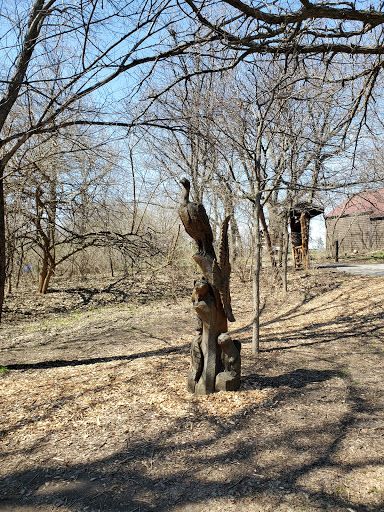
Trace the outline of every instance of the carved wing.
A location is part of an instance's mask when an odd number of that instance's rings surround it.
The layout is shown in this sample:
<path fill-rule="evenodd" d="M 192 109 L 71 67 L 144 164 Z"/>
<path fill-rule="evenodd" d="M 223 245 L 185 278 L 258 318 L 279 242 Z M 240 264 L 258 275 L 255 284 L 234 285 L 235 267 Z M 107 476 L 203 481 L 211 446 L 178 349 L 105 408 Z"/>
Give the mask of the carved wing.
<path fill-rule="evenodd" d="M 178 210 L 179 216 L 183 224 L 185 229 L 189 236 L 193 238 L 196 242 L 196 235 L 193 229 L 193 227 L 191 223 L 191 220 L 188 209 L 188 206 L 187 206 L 181 205 Z"/>
<path fill-rule="evenodd" d="M 211 254 L 215 256 L 213 245 L 213 234 L 208 216 L 206 212 L 205 208 L 202 203 L 196 204 L 196 216 L 198 217 L 198 221 L 200 229 L 200 238 L 202 243 L 203 249 L 206 252 Z"/>
<path fill-rule="evenodd" d="M 227 216 L 223 221 L 221 229 L 219 251 L 219 261 L 214 261 L 212 269 L 214 285 L 216 286 L 220 293 L 224 311 L 227 318 L 230 322 L 234 322 L 235 318 L 232 311 L 229 281 L 231 269 L 229 258 L 228 229 L 228 227 L 230 216 Z"/>
<path fill-rule="evenodd" d="M 202 203 L 189 202 L 185 207 L 184 205 L 179 208 L 179 215 L 187 233 L 194 239 L 200 250 L 210 254 L 216 258 L 213 246 L 213 235 L 208 216 Z"/>
<path fill-rule="evenodd" d="M 229 254 L 228 231 L 228 227 L 230 216 L 227 216 L 224 220 L 222 224 L 220 236 L 219 251 L 219 263 L 222 273 L 223 277 L 227 276 L 229 280 L 231 269 L 229 258 Z"/>

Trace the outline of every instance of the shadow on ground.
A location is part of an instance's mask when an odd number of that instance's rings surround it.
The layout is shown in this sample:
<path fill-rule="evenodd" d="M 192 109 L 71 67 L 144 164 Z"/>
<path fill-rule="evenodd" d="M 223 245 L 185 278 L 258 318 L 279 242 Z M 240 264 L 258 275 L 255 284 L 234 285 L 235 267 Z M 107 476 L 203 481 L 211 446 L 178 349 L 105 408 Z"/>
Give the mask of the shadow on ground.
<path fill-rule="evenodd" d="M 319 382 L 323 382 L 340 374 L 336 371 L 332 370 L 320 370 L 298 369 L 291 372 L 275 377 L 264 377 L 257 374 L 253 374 L 243 377 L 242 381 L 248 390 L 254 388 L 256 389 L 287 387 L 294 389 L 302 388 L 311 383 Z"/>
<path fill-rule="evenodd" d="M 302 328 L 295 324 L 303 305 L 312 305 L 309 298 L 273 320 L 264 322 L 264 328 L 288 319 L 292 325 L 277 334 L 272 332 L 263 338 L 263 360 L 258 364 L 249 358 L 242 385 L 248 390 L 274 390 L 273 398 L 225 415 L 213 414 L 193 402 L 188 413 L 178 417 L 161 411 L 157 424 L 153 420 L 156 404 L 140 410 L 142 429 L 135 428 L 132 411 L 123 410 L 119 429 L 111 427 L 110 436 L 118 440 L 119 448 L 107 456 L 101 456 L 96 445 L 81 464 L 67 463 L 65 458 L 47 461 L 29 470 L 14 470 L 0 480 L 0 511 L 38 511 L 167 512 L 223 511 L 252 512 L 324 511 L 335 512 L 382 512 L 384 508 L 382 486 L 383 464 L 383 381 L 373 379 L 376 373 L 381 375 L 382 353 L 377 345 L 382 340 L 383 318 L 382 309 L 350 312 L 349 298 L 344 298 L 345 308 L 334 321 L 338 328 L 328 329 L 327 309 L 333 304 L 324 305 L 324 318 Z M 90 358 L 83 360 L 59 360 L 7 366 L 12 370 L 34 371 L 33 378 L 37 381 L 44 379 L 44 369 L 109 362 L 123 362 L 166 356 L 163 361 L 149 360 L 151 370 L 143 377 L 158 379 L 163 362 L 177 364 L 176 358 L 187 351 L 187 344 L 139 352 L 131 355 Z M 63 400 L 60 396 L 42 418 L 53 417 Z M 71 404 L 79 398 L 75 394 L 67 397 Z M 246 334 L 248 327 L 237 330 L 238 334 Z M 129 385 L 140 386 L 140 382 L 132 380 Z M 34 457 L 33 448 L 24 457 Z M 306 310 L 314 313 L 316 305 Z M 362 382 L 356 381 L 360 370 Z M 13 429 L 23 426 L 23 419 Z M 364 472 L 364 480 L 360 480 L 360 472 Z M 268 357 L 269 367 L 264 364 Z"/>
<path fill-rule="evenodd" d="M 192 420 L 188 417 L 176 419 L 166 429 L 156 432 L 150 439 L 138 436 L 126 438 L 126 449 L 97 461 L 97 453 L 91 454 L 94 460 L 85 464 L 69 465 L 57 463 L 23 472 L 10 474 L 0 482 L 1 495 L 0 510 L 53 510 L 47 506 L 67 510 L 163 512 L 173 510 L 195 510 L 189 507 L 211 503 L 211 508 L 195 508 L 197 510 L 217 510 L 222 500 L 232 499 L 241 507 L 233 510 L 287 510 L 293 502 L 309 510 L 352 510 L 358 512 L 369 512 L 382 510 L 383 503 L 378 507 L 363 506 L 327 490 L 309 492 L 302 480 L 313 472 L 338 468 L 343 471 L 351 471 L 367 465 L 378 466 L 382 464 L 381 455 L 352 465 L 334 460 L 352 426 L 358 427 L 361 415 L 374 413 L 354 387 L 349 383 L 350 411 L 328 421 L 304 422 L 298 425 L 284 424 L 284 417 L 275 414 L 276 409 L 300 403 L 307 386 L 332 380 L 337 372 L 299 369 L 273 378 L 260 378 L 256 375 L 245 376 L 246 381 L 261 386 L 288 387 L 291 392 L 273 405 L 252 408 L 224 419 L 208 414 Z M 185 440 L 184 433 L 201 420 L 205 425 L 205 432 L 209 434 L 198 439 Z M 274 430 L 263 436 L 263 427 L 275 421 Z M 268 465 L 261 462 L 267 453 L 275 452 Z M 305 449 L 307 454 L 303 461 L 303 439 L 308 440 Z M 256 501 L 262 508 L 253 509 L 251 504 Z M 124 433 L 112 432 L 114 436 L 124 437 Z M 221 453 L 217 453 L 217 446 L 223 446 Z M 283 453 L 291 453 L 290 458 L 284 458 Z M 306 400 L 312 400 L 309 390 Z"/>
<path fill-rule="evenodd" d="M 140 358 L 144 358 L 156 356 L 163 356 L 169 354 L 183 352 L 187 351 L 189 348 L 189 343 L 183 346 L 171 347 L 167 347 L 160 349 L 126 355 L 82 359 L 70 360 L 50 360 L 33 363 L 27 363 L 11 364 L 7 365 L 7 370 L 23 370 L 46 369 L 57 368 L 71 366 L 79 366 L 90 365 L 100 363 L 107 363 L 115 361 L 131 361 Z"/>

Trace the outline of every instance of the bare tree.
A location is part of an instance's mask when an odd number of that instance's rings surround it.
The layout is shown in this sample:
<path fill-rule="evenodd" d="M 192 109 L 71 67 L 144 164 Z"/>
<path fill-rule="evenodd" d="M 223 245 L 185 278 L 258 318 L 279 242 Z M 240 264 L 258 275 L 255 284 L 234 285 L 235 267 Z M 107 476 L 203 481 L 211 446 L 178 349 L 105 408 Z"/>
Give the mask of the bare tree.
<path fill-rule="evenodd" d="M 218 152 L 216 140 L 217 136 L 216 119 L 218 112 L 222 110 L 220 92 L 229 76 L 226 72 L 205 74 L 198 73 L 203 69 L 214 69 L 214 63 L 212 59 L 205 60 L 199 52 L 191 57 L 180 56 L 163 71 L 170 85 L 172 84 L 181 71 L 184 76 L 191 76 L 185 84 L 177 84 L 165 93 L 159 96 L 148 115 L 164 121 L 154 130 L 147 131 L 147 144 L 154 160 L 153 165 L 156 169 L 161 170 L 167 179 L 179 181 L 182 176 L 186 176 L 190 179 L 195 200 L 201 202 L 205 193 L 210 195 L 209 203 L 213 216 L 213 227 L 214 231 L 221 223 L 223 214 L 231 216 L 231 229 L 233 241 L 238 241 L 239 233 L 235 217 L 235 208 L 231 183 L 220 173 L 220 156 Z"/>
<path fill-rule="evenodd" d="M 306 70 L 296 65 L 284 66 L 266 59 L 239 67 L 236 72 L 221 73 L 220 79 L 194 77 L 183 86 L 175 87 L 159 99 L 158 118 L 168 120 L 157 133 L 153 147 L 160 165 L 173 177 L 185 173 L 191 176 L 192 180 L 201 179 L 196 184 L 197 198 L 201 199 L 202 184 L 212 183 L 220 185 L 212 187 L 211 202 L 216 203 L 215 196 L 220 189 L 227 192 L 221 195 L 225 210 L 234 210 L 234 195 L 249 200 L 252 207 L 255 228 L 254 279 L 254 352 L 258 351 L 259 288 L 261 231 L 270 256 L 272 267 L 278 273 L 268 224 L 264 210 L 269 205 L 270 221 L 273 211 L 283 207 L 283 213 L 306 195 L 308 201 L 313 201 L 319 183 L 323 178 L 324 163 L 342 150 L 347 126 L 335 95 L 342 89 L 346 97 L 345 87 L 326 84 L 323 80 L 313 79 L 309 83 Z M 283 214 L 278 221 L 280 227 L 289 220 Z M 184 75 L 190 70 L 182 57 Z M 282 238 L 279 246 L 287 248 Z M 282 231 L 287 239 L 287 230 Z M 198 144 L 192 143 L 197 138 Z"/>
<path fill-rule="evenodd" d="M 327 55 L 332 56 L 342 53 L 348 55 L 384 55 L 381 26 L 384 22 L 383 4 L 377 1 L 371 4 L 369 10 L 356 8 L 356 4 L 342 1 L 330 2 L 312 2 L 304 0 L 297 4 L 292 4 L 281 1 L 268 1 L 256 6 L 245 3 L 240 0 L 223 0 L 219 8 L 215 2 L 206 2 L 202 0 L 185 0 L 185 4 L 189 6 L 191 15 L 197 19 L 230 47 L 253 53 L 280 55 Z"/>
<path fill-rule="evenodd" d="M 335 101 L 335 93 L 341 88 L 305 84 L 306 72 L 295 66 L 286 67 L 273 63 L 258 61 L 252 68 L 248 65 L 246 69 L 238 69 L 223 112 L 216 122 L 221 133 L 221 149 L 228 174 L 237 188 L 239 197 L 249 200 L 252 206 L 254 222 L 254 306 L 255 310 L 253 342 L 254 352 L 258 352 L 259 340 L 258 326 L 259 308 L 259 289 L 261 232 L 270 257 L 272 267 L 278 276 L 278 270 L 269 230 L 274 220 L 281 228 L 280 247 L 286 249 L 284 239 L 289 235 L 284 227 L 288 220 L 286 214 L 289 208 L 305 198 L 309 203 L 313 201 L 320 182 L 324 179 L 324 163 L 343 150 L 346 125 L 339 120 L 343 115 Z M 265 214 L 266 206 L 269 210 L 269 226 Z"/>
<path fill-rule="evenodd" d="M 124 74 L 128 78 L 119 84 L 126 90 L 126 101 L 130 102 L 147 76 L 151 74 L 156 63 L 186 51 L 193 46 L 212 38 L 206 33 L 200 36 L 188 22 L 179 27 L 181 43 L 169 44 L 169 27 L 171 14 L 175 15 L 175 5 L 171 2 L 154 1 L 149 4 L 118 1 L 114 2 L 87 0 L 78 4 L 59 0 L 35 0 L 29 4 L 25 3 L 20 8 L 11 3 L 2 7 L 1 17 L 2 45 L 0 49 L 3 65 L 0 71 L 0 131 L 1 135 L 0 146 L 0 311 L 3 302 L 5 278 L 5 219 L 4 180 L 7 176 L 7 166 L 28 140 L 40 134 L 53 133 L 74 125 L 132 126 L 136 124 L 135 112 L 127 119 L 121 120 L 113 103 L 122 99 L 109 91 L 109 105 L 101 91 Z M 174 25 L 186 16 L 180 11 L 171 19 Z M 89 96 L 88 109 L 80 108 L 80 101 Z M 136 77 L 130 72 L 136 69 Z"/>

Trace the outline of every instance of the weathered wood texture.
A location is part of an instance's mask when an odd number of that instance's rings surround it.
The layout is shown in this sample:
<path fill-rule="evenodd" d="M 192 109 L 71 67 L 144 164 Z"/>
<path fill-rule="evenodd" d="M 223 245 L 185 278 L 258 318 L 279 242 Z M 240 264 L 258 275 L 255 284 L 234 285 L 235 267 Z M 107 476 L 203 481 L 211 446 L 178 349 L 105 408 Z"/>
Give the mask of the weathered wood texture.
<path fill-rule="evenodd" d="M 193 340 L 191 346 L 191 366 L 187 381 L 187 387 L 189 391 L 198 395 L 203 395 L 222 390 L 236 390 L 240 385 L 240 344 L 232 341 L 228 333 L 228 321 L 235 321 L 232 310 L 229 283 L 231 268 L 229 260 L 228 229 L 229 217 L 225 218 L 222 225 L 217 259 L 213 244 L 212 232 L 206 212 L 202 204 L 191 202 L 189 198 L 190 184 L 186 178 L 180 181 L 183 186 L 182 200 L 179 210 L 179 215 L 187 232 L 196 242 L 199 251 L 192 257 L 202 270 L 203 277 L 195 282 L 192 297 L 193 306 L 200 321 L 199 328 L 199 333 Z"/>
<path fill-rule="evenodd" d="M 308 203 L 301 203 L 290 209 L 289 214 L 289 218 L 290 226 L 293 257 L 295 268 L 300 268 L 309 269 L 309 233 L 310 219 L 319 215 L 325 210 L 322 207 Z"/>
<path fill-rule="evenodd" d="M 332 253 L 338 241 L 339 253 L 355 251 L 362 252 L 372 250 L 379 250 L 384 248 L 384 188 L 374 190 L 362 191 L 348 198 L 329 213 L 326 217 L 327 241 L 327 250 Z"/>
<path fill-rule="evenodd" d="M 240 344 L 232 340 L 228 333 L 228 321 L 235 321 L 232 311 L 229 284 L 230 270 L 227 232 L 229 219 L 227 217 L 223 223 L 221 232 L 219 254 L 219 262 L 209 254 L 198 252 L 192 257 L 201 268 L 204 277 L 195 281 L 192 296 L 193 306 L 202 324 L 199 335 L 194 338 L 191 347 L 191 366 L 187 381 L 187 387 L 189 391 L 198 395 L 210 394 L 216 391 L 222 391 L 236 390 L 240 385 L 241 362 L 240 353 Z"/>
<path fill-rule="evenodd" d="M 332 252 L 335 246 L 335 242 L 338 241 L 339 247 L 339 252 L 348 252 L 357 251 L 362 252 L 372 250 L 379 250 L 384 248 L 384 218 L 370 218 L 370 214 L 363 214 L 361 215 L 351 215 L 340 217 L 330 217 L 326 218 L 326 229 L 327 233 L 326 244 L 327 251 Z"/>

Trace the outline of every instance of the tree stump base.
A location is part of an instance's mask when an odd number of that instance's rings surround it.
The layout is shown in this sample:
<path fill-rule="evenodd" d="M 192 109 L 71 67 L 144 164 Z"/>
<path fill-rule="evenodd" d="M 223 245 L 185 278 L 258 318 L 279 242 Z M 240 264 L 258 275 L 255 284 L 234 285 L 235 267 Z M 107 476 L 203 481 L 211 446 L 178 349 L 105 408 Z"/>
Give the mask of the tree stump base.
<path fill-rule="evenodd" d="M 215 391 L 235 391 L 239 389 L 240 385 L 240 375 L 234 372 L 227 371 L 223 372 L 217 373 L 215 387 Z"/>
<path fill-rule="evenodd" d="M 214 289 L 204 277 L 195 282 L 192 298 L 195 311 L 202 322 L 202 330 L 193 340 L 191 346 L 191 367 L 188 375 L 187 384 L 188 391 L 197 395 L 204 395 L 220 391 L 236 391 L 240 386 L 241 363 L 240 350 L 240 343 L 232 340 L 227 332 L 227 320 L 220 300 Z"/>

